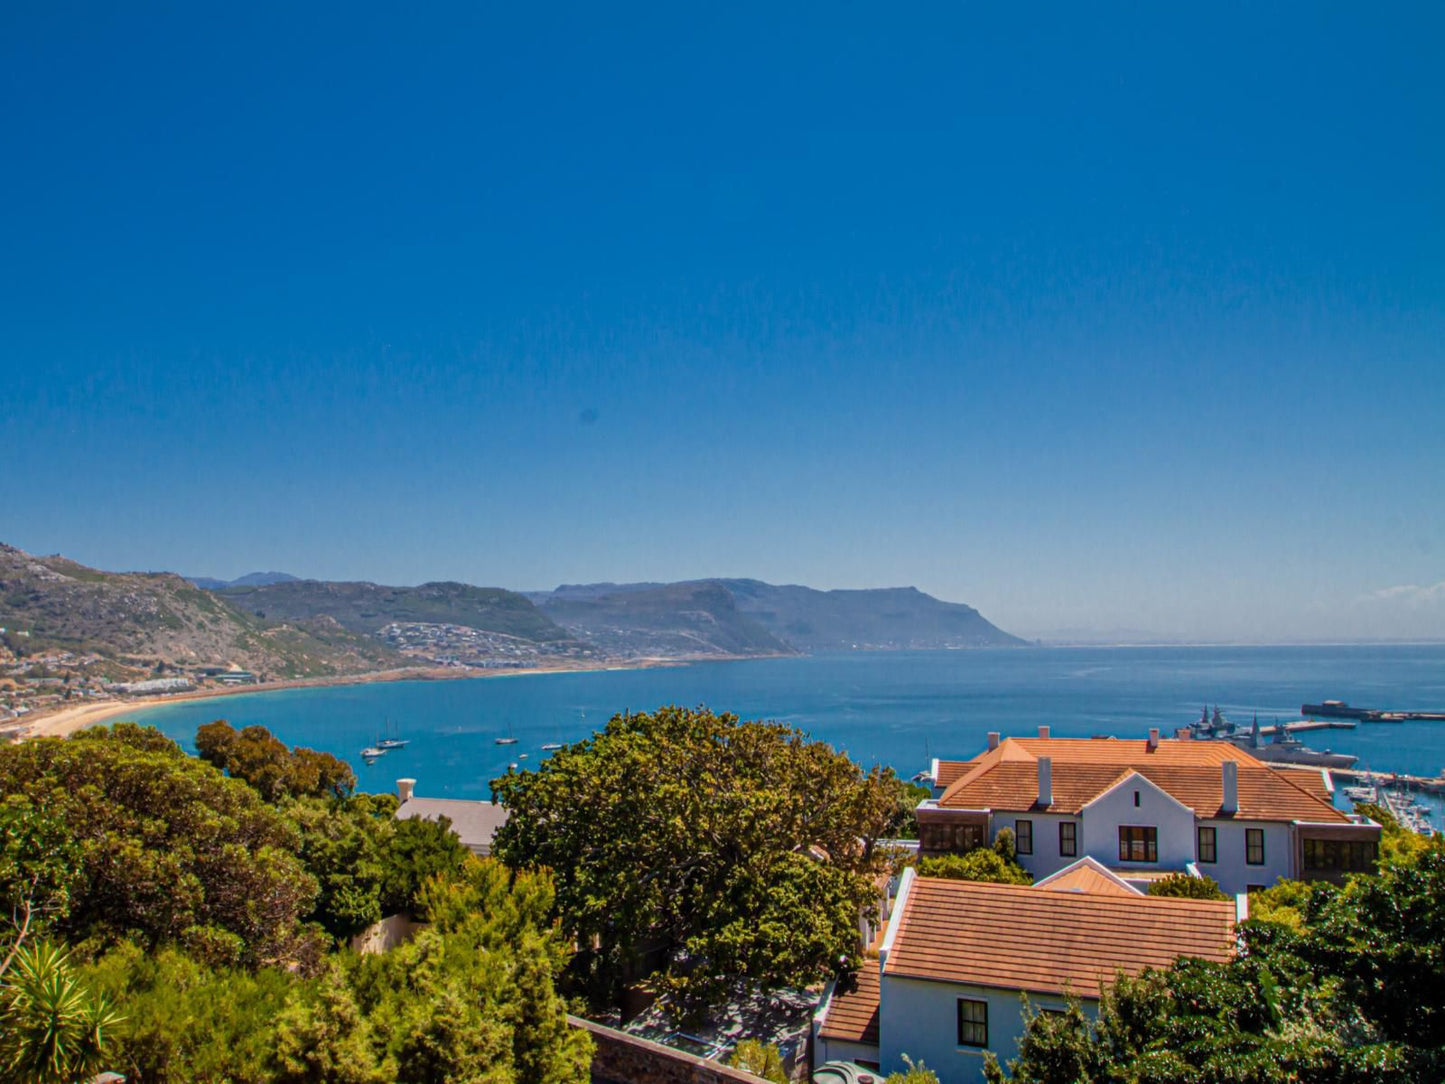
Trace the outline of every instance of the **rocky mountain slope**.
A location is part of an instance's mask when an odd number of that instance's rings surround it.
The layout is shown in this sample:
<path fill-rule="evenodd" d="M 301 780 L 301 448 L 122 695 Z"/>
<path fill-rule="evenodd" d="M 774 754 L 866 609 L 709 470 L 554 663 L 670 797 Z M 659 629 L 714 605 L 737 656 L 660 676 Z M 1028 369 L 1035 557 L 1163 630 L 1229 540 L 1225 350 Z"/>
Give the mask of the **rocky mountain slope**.
<path fill-rule="evenodd" d="M 263 620 L 171 573 L 113 573 L 96 570 L 59 556 L 39 557 L 0 543 L 0 624 L 12 649 L 29 654 L 55 649 L 97 654 L 136 669 L 148 669 L 158 662 L 176 666 L 238 666 L 267 677 L 319 676 L 376 670 L 407 663 L 401 655 L 380 642 L 356 635 L 329 618 L 318 617 L 302 621 Z"/>
<path fill-rule="evenodd" d="M 739 609 L 731 593 L 718 582 L 702 581 L 667 585 L 634 585 L 609 592 L 614 585 L 596 585 L 597 590 L 564 588 L 543 597 L 541 611 L 578 638 L 589 641 L 606 654 L 652 656 L 795 654 L 795 650 Z"/>
<path fill-rule="evenodd" d="M 352 633 L 373 636 L 392 623 L 450 625 L 496 633 L 540 644 L 560 644 L 573 638 L 534 606 L 524 595 L 503 589 L 480 587 L 452 582 L 427 583 L 416 587 L 393 587 L 364 582 L 334 582 L 307 580 L 293 580 L 265 585 L 228 587 L 215 592 L 219 597 L 253 615 L 269 621 L 303 621 L 327 616 Z"/>
<path fill-rule="evenodd" d="M 1026 642 L 999 629 L 968 605 L 945 602 L 912 588 L 822 591 L 797 585 L 778 586 L 747 579 L 719 579 L 666 584 L 655 583 L 562 585 L 555 590 L 528 595 L 544 612 L 577 636 L 643 655 L 661 648 L 680 650 L 686 643 L 705 653 L 762 654 L 864 649 L 924 649 L 1022 645 Z"/>

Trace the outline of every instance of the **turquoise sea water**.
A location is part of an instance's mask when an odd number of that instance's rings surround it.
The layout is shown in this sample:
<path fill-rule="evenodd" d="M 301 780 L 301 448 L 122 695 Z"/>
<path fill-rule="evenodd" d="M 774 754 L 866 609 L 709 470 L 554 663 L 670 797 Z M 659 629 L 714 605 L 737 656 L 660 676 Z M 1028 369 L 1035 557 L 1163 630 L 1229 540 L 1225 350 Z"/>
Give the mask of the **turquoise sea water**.
<path fill-rule="evenodd" d="M 198 724 L 224 717 L 235 725 L 264 724 L 284 741 L 329 751 L 353 763 L 364 791 L 389 791 L 400 776 L 418 778 L 418 793 L 431 796 L 487 797 L 489 781 L 513 761 L 526 768 L 543 757 L 542 743 L 575 741 L 622 710 L 647 710 L 670 702 L 789 722 L 847 751 L 863 764 L 886 763 L 907 777 L 926 765 L 929 756 L 966 757 L 980 750 L 990 729 L 1022 736 L 1047 723 L 1055 736 L 1116 735 L 1142 737 L 1152 725 L 1169 732 L 1198 718 L 1201 706 L 1217 703 L 1234 721 L 1246 724 L 1257 711 L 1262 723 L 1298 718 L 1301 702 L 1335 698 L 1374 708 L 1445 710 L 1445 645 L 1393 647 L 1092 648 L 860 653 L 702 664 L 651 670 L 519 675 L 435 682 L 408 682 L 291 690 L 178 703 L 135 714 L 190 747 Z M 1436 775 L 1445 764 L 1445 723 L 1363 724 L 1355 730 L 1305 734 L 1306 744 L 1356 753 L 1370 769 Z M 368 766 L 356 754 L 388 731 L 388 726 L 412 743 Z M 493 739 L 512 734 L 517 744 L 498 747 Z"/>

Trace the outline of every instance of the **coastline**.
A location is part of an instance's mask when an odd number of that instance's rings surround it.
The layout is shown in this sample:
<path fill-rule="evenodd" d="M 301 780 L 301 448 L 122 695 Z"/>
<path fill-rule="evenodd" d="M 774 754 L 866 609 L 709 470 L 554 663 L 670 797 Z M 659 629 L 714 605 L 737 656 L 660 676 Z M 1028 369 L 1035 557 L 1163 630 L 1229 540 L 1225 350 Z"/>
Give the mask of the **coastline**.
<path fill-rule="evenodd" d="M 124 718 L 129 713 L 175 703 L 295 689 L 413 681 L 486 679 L 559 673 L 579 673 L 621 670 L 638 670 L 687 665 L 701 661 L 731 661 L 744 656 L 700 656 L 680 658 L 645 658 L 601 661 L 582 665 L 565 664 L 492 670 L 469 670 L 450 667 L 418 667 L 344 675 L 293 679 L 128 699 L 63 705 L 29 719 L 18 729 L 17 740 L 44 737 L 67 737 L 83 729 Z"/>

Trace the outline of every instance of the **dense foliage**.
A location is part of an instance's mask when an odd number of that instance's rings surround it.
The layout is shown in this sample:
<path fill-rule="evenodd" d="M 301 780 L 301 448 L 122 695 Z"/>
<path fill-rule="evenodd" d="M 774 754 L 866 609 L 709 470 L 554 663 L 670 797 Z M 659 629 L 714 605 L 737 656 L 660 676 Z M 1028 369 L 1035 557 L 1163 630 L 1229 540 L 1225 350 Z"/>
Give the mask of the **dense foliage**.
<path fill-rule="evenodd" d="M 953 854 L 925 857 L 918 861 L 918 872 L 920 876 L 1008 884 L 1028 885 L 1032 883 L 1032 877 L 1016 860 L 1014 835 L 1010 829 L 1004 828 L 997 835 L 992 848 L 980 847 L 961 855 Z"/>
<path fill-rule="evenodd" d="M 248 726 L 238 731 L 223 719 L 198 727 L 196 742 L 198 757 L 249 784 L 267 801 L 276 802 L 287 797 L 347 797 L 354 789 L 357 781 L 351 767 L 334 755 L 305 748 L 289 748 L 262 726 Z"/>
<path fill-rule="evenodd" d="M 591 1038 L 570 1026 L 553 982 L 570 952 L 551 919 L 555 895 L 547 872 L 512 874 L 499 863 L 472 858 L 443 824 L 393 820 L 394 798 L 364 796 L 297 797 L 260 774 L 268 801 L 241 774 L 230 778 L 151 729 L 122 724 L 67 740 L 41 739 L 0 750 L 0 893 L 16 918 L 0 935 L 0 1081 L 75 1081 L 107 1067 L 137 1080 L 168 1082 L 484 1082 L 498 1084 L 584 1084 L 590 1063 Z M 397 909 L 426 922 L 413 939 L 383 955 L 359 957 L 336 949 L 338 939 Z M 264 731 L 251 737 L 257 749 L 271 746 Z"/>
<path fill-rule="evenodd" d="M 1207 876 L 1196 877 L 1186 873 L 1174 873 L 1150 882 L 1147 894 L 1152 896 L 1212 900 L 1221 900 L 1229 898 L 1220 889 L 1217 881 Z"/>
<path fill-rule="evenodd" d="M 68 740 L 41 739 L 0 747 L 0 791 L 40 807 L 51 825 L 60 825 L 77 862 L 57 929 L 72 940 L 131 938 L 144 945 L 182 944 L 207 959 L 251 965 L 305 954 L 298 918 L 311 909 L 317 885 L 298 856 L 299 836 L 294 825 L 244 784 L 189 756 L 153 729 L 123 723 L 84 732 Z"/>
<path fill-rule="evenodd" d="M 1285 885 L 1263 894 L 1271 920 L 1253 919 L 1243 925 L 1244 951 L 1228 964 L 1185 959 L 1167 970 L 1118 980 L 1102 998 L 1096 1022 L 1074 1005 L 1067 1014 L 1038 1014 L 1031 1017 L 1010 1075 L 1019 1084 L 1089 1084 L 1124 1081 L 1152 1084 L 1204 1084 L 1221 1080 L 1267 1084 L 1303 1081 L 1337 1084 L 1439 1081 L 1445 1072 L 1445 850 L 1438 842 L 1410 846 L 1410 860 L 1385 864 L 1378 875 L 1353 876 L 1345 885 Z M 990 1080 L 1005 1079 L 996 1062 L 989 1070 Z"/>
<path fill-rule="evenodd" d="M 785 1066 L 781 1052 L 777 1046 L 750 1039 L 738 1043 L 728 1057 L 727 1063 L 730 1067 L 738 1069 L 776 1084 L 789 1084 Z"/>
<path fill-rule="evenodd" d="M 837 970 L 856 950 L 859 909 L 876 895 L 872 878 L 882 864 L 872 842 L 884 834 L 899 803 L 899 783 L 888 771 L 863 772 L 844 755 L 783 725 L 739 721 L 731 715 L 670 707 L 648 714 L 616 715 L 603 731 L 552 756 L 534 771 L 507 774 L 492 785 L 512 816 L 494 840 L 494 851 L 515 869 L 551 868 L 557 880 L 557 914 L 582 947 L 573 970 L 595 997 L 616 997 L 621 985 L 655 973 L 657 982 L 690 997 L 713 998 L 734 981 L 761 987 L 807 984 Z"/>

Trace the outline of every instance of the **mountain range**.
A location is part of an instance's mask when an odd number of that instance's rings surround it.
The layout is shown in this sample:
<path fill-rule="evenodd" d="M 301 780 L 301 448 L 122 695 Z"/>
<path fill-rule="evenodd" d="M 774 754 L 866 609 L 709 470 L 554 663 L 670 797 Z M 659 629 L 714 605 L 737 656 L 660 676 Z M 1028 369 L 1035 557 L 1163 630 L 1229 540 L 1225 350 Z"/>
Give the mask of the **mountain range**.
<path fill-rule="evenodd" d="M 131 668 L 240 666 L 266 678 L 338 675 L 417 665 L 520 666 L 547 660 L 766 656 L 855 649 L 952 648 L 1023 645 L 968 606 L 940 601 L 913 588 L 821 591 L 797 585 L 776 586 L 750 579 L 708 579 L 676 583 L 576 584 L 530 593 L 451 582 L 398 587 L 369 583 L 305 580 L 280 572 L 253 573 L 230 581 L 168 573 L 98 571 L 60 556 L 39 557 L 0 544 L 0 642 L 21 655 L 51 649 L 90 653 Z"/>

